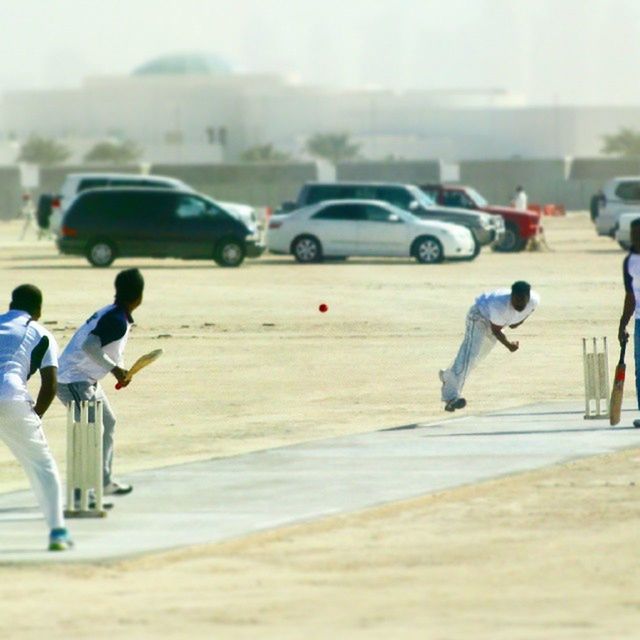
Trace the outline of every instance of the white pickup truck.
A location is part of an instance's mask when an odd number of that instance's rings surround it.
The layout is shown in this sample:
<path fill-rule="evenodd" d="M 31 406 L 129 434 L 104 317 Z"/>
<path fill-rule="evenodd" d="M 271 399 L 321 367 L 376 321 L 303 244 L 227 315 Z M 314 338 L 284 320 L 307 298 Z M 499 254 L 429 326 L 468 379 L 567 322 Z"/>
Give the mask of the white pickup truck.
<path fill-rule="evenodd" d="M 618 226 L 615 234 L 615 238 L 623 250 L 629 250 L 631 246 L 631 224 L 633 220 L 640 218 L 640 207 L 636 212 L 621 214 L 618 219 Z"/>
<path fill-rule="evenodd" d="M 593 198 L 592 207 L 592 216 L 598 235 L 609 236 L 617 239 L 617 232 L 620 226 L 621 215 L 640 213 L 640 176 L 615 177 L 606 182 L 601 192 Z M 622 242 L 627 242 L 623 235 Z"/>

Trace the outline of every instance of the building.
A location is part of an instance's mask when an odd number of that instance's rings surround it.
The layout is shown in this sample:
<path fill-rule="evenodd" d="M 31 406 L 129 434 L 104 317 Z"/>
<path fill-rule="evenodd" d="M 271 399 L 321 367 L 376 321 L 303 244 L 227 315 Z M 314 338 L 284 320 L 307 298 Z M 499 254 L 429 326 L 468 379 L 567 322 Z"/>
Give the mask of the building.
<path fill-rule="evenodd" d="M 186 54 L 161 57 L 143 65 L 128 76 L 88 77 L 78 89 L 6 92 L 0 106 L 0 162 L 17 153 L 18 143 L 32 134 L 62 139 L 74 152 L 76 163 L 94 143 L 107 139 L 135 141 L 144 151 L 145 161 L 183 163 L 237 161 L 245 149 L 266 143 L 296 155 L 304 154 L 305 139 L 318 132 L 348 132 L 361 146 L 362 154 L 370 158 L 438 158 L 448 161 L 486 158 L 591 156 L 599 154 L 603 134 L 615 132 L 621 126 L 635 127 L 640 117 L 640 108 L 527 106 L 518 96 L 496 89 L 397 93 L 381 90 L 345 90 L 295 84 L 275 75 L 235 74 L 230 65 L 216 55 Z"/>

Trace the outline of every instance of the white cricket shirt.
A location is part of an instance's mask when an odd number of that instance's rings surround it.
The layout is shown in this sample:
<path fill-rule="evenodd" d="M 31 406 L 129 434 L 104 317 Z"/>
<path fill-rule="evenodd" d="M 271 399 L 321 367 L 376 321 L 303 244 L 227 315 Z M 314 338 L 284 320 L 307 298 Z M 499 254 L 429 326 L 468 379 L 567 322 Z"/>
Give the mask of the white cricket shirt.
<path fill-rule="evenodd" d="M 30 313 L 19 310 L 11 310 L 4 314 L 0 315 L 0 400 L 13 400 L 33 402 L 27 388 L 27 380 L 39 369 L 58 366 L 58 349 L 57 344 L 51 333 L 31 318 Z"/>
<path fill-rule="evenodd" d="M 531 290 L 530 295 L 530 299 L 524 310 L 518 312 L 511 304 L 511 289 L 501 289 L 481 294 L 475 301 L 475 306 L 482 317 L 489 321 L 493 324 L 502 327 L 517 324 L 521 322 L 529 316 L 537 307 L 540 300 L 539 296 L 535 291 Z"/>
<path fill-rule="evenodd" d="M 60 357 L 60 363 L 58 381 L 67 384 L 73 382 L 88 381 L 94 384 L 109 373 L 110 369 L 102 366 L 95 362 L 82 348 L 85 340 L 89 334 L 97 335 L 100 339 L 103 351 L 108 356 L 119 366 L 123 368 L 124 360 L 124 351 L 133 320 L 129 313 L 122 307 L 116 304 L 110 304 L 94 313 L 76 332 Z"/>
<path fill-rule="evenodd" d="M 633 293 L 635 297 L 635 319 L 640 319 L 640 254 L 631 251 L 624 260 L 623 265 L 623 276 L 625 291 Z"/>

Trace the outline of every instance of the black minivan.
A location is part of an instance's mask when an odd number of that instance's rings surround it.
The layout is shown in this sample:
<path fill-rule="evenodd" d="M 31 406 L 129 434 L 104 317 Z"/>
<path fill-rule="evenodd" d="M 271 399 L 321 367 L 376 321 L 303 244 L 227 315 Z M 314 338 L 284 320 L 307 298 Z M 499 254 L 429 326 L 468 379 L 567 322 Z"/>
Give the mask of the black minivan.
<path fill-rule="evenodd" d="M 265 249 L 257 237 L 244 224 L 213 201 L 199 194 L 155 188 L 130 188 L 93 189 L 83 192 L 73 201 L 65 213 L 62 222 L 61 234 L 57 241 L 58 250 L 63 254 L 84 255 L 94 267 L 107 267 L 118 257 L 174 257 L 186 259 L 212 259 L 222 267 L 238 267 L 246 257 L 259 257 Z"/>

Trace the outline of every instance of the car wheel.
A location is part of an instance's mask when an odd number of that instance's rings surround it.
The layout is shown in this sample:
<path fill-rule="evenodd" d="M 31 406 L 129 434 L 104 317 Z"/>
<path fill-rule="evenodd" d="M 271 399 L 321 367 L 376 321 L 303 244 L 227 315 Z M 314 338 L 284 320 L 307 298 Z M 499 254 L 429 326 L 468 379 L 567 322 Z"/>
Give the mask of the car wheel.
<path fill-rule="evenodd" d="M 88 247 L 86 255 L 89 262 L 96 267 L 107 267 L 111 265 L 115 259 L 116 255 L 116 250 L 114 245 L 111 241 L 102 239 L 93 241 Z"/>
<path fill-rule="evenodd" d="M 517 252 L 522 250 L 526 244 L 526 240 L 520 236 L 517 226 L 511 223 L 506 223 L 504 235 L 499 243 L 494 244 L 494 250 L 501 252 Z"/>
<path fill-rule="evenodd" d="M 292 244 L 292 252 L 296 260 L 301 263 L 312 263 L 322 261 L 322 249 L 319 241 L 314 236 L 301 236 L 296 238 Z"/>
<path fill-rule="evenodd" d="M 444 253 L 442 245 L 437 238 L 431 236 L 427 236 L 418 239 L 415 243 L 414 248 L 414 254 L 417 261 L 424 264 L 434 264 L 442 262 L 444 259 Z"/>
<path fill-rule="evenodd" d="M 231 238 L 222 241 L 218 244 L 214 252 L 214 259 L 217 264 L 222 267 L 227 267 L 231 268 L 240 266 L 245 258 L 245 249 L 243 243 L 235 239 Z"/>

